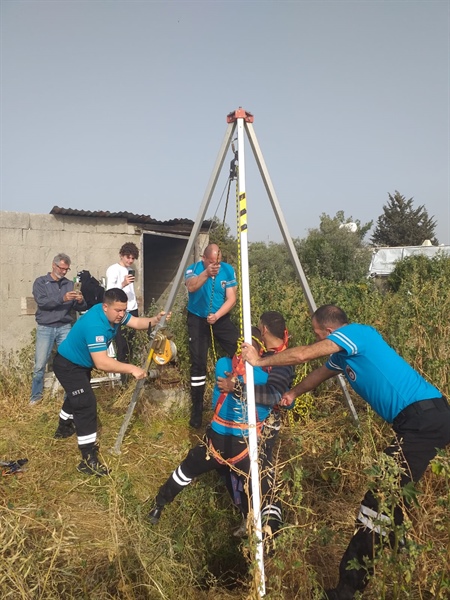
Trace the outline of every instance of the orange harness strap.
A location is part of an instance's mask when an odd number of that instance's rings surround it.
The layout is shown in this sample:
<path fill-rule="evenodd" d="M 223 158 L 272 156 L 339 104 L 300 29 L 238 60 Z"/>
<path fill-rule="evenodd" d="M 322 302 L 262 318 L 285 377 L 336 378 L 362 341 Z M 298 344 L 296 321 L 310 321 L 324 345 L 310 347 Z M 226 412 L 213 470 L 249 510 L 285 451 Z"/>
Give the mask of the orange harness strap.
<path fill-rule="evenodd" d="M 211 440 L 209 438 L 208 449 L 213 456 L 215 460 L 221 464 L 229 464 L 233 465 L 241 461 L 247 456 L 249 451 L 247 446 L 241 453 L 234 457 L 228 459 L 224 459 L 218 451 L 214 447 Z"/>
<path fill-rule="evenodd" d="M 227 394 L 223 392 L 219 397 L 216 405 L 212 421 L 231 429 L 248 429 L 248 424 L 239 424 L 232 421 L 228 421 L 219 417 L 219 413 Z M 248 447 L 235 457 L 228 459 L 223 459 L 220 453 L 213 446 L 211 439 L 209 439 L 208 448 L 213 457 L 221 464 L 231 464 L 233 465 L 242 460 L 248 455 Z M 237 357 L 234 355 L 232 359 L 232 372 L 233 376 L 240 375 L 243 377 L 245 383 L 245 364 L 241 357 Z M 285 329 L 283 342 L 279 347 L 274 349 L 274 354 L 287 348 L 288 340 L 288 331 Z M 257 436 L 260 436 L 263 426 L 263 422 L 259 421 L 257 423 Z"/>

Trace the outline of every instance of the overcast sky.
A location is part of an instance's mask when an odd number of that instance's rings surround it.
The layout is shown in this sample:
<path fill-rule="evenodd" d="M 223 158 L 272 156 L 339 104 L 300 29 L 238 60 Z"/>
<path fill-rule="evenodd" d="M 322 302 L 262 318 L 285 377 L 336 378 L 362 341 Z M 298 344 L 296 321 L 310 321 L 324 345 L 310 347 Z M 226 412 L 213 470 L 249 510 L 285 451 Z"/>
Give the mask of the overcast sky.
<path fill-rule="evenodd" d="M 441 243 L 450 244 L 450 74 L 450 4 L 448 0 L 235 1 L 1 0 L 1 210 L 46 213 L 55 205 L 66 208 L 90 210 L 129 211 L 159 219 L 196 218 L 227 128 L 226 115 L 240 106 L 254 114 L 255 132 L 292 237 L 306 237 L 308 229 L 318 227 L 322 212 L 334 216 L 338 210 L 364 223 L 379 218 L 390 194 L 397 190 L 417 206 L 422 204 L 437 220 L 436 234 Z M 250 240 L 281 241 L 279 230 L 248 143 L 245 148 L 249 233 Z M 207 215 L 224 214 L 224 202 L 218 204 L 228 176 L 229 152 Z M 235 228 L 234 197 L 225 220 Z"/>

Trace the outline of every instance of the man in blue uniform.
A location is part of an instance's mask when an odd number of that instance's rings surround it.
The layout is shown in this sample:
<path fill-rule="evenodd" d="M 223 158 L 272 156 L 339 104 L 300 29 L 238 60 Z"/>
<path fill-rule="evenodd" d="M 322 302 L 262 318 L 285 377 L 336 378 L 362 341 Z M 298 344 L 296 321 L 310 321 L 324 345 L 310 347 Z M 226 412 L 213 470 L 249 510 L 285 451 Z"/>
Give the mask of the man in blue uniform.
<path fill-rule="evenodd" d="M 71 328 L 73 319 L 71 314 L 73 310 L 80 312 L 86 310 L 87 306 L 82 294 L 73 290 L 74 286 L 72 281 L 66 277 L 71 265 L 71 260 L 69 256 L 63 253 L 59 253 L 53 259 L 51 272 L 37 278 L 33 285 L 33 295 L 37 305 L 36 316 L 37 323 L 35 357 L 30 401 L 30 405 L 34 405 L 42 400 L 43 395 L 45 370 L 54 345 L 59 346 L 67 336 Z"/>
<path fill-rule="evenodd" d="M 331 355 L 326 363 L 312 372 L 284 396 L 279 405 L 288 407 L 299 396 L 316 388 L 320 383 L 342 372 L 351 386 L 383 419 L 392 424 L 395 435 L 392 443 L 384 452 L 398 461 L 403 470 L 400 484 L 404 487 L 409 481 L 417 482 L 422 476 L 438 449 L 444 449 L 450 442 L 450 408 L 447 400 L 438 389 L 426 381 L 388 345 L 374 328 L 359 324 L 349 324 L 345 311 L 334 305 L 325 305 L 316 310 L 312 318 L 312 325 L 318 341 L 312 345 L 293 348 L 267 358 L 259 358 L 246 344 L 242 356 L 252 364 L 258 366 L 299 364 L 321 357 Z M 379 511 L 377 499 L 372 491 L 367 491 L 361 504 L 356 524 L 356 530 L 340 563 L 338 587 L 325 592 L 327 600 L 351 600 L 357 591 L 362 591 L 368 583 L 367 575 L 373 573 L 373 569 L 364 567 L 366 559 L 372 560 L 383 536 L 387 535 L 383 522 L 387 529 L 391 518 Z M 394 511 L 394 525 L 400 525 L 403 521 L 403 512 L 397 505 Z M 360 569 L 348 564 L 356 559 Z"/>
<path fill-rule="evenodd" d="M 228 356 L 232 356 L 236 351 L 239 334 L 237 329 L 232 322 L 229 314 L 236 302 L 236 278 L 234 270 L 229 264 L 221 261 L 221 252 L 217 244 L 210 244 L 205 249 L 202 260 L 189 266 L 185 273 L 185 284 L 188 291 L 188 315 L 187 319 L 189 339 L 189 349 L 191 365 L 190 374 L 192 408 L 189 424 L 194 428 L 200 428 L 202 423 L 203 401 L 206 379 L 207 355 L 211 340 L 211 332 Z"/>
<path fill-rule="evenodd" d="M 130 374 L 138 380 L 146 377 L 146 371 L 138 366 L 121 362 L 109 356 L 107 352 L 108 346 L 122 324 L 138 330 L 145 330 L 156 325 L 164 313 L 150 318 L 141 318 L 133 316 L 127 312 L 127 294 L 119 288 L 113 288 L 105 292 L 103 303 L 94 306 L 77 320 L 66 339 L 60 345 L 53 364 L 54 372 L 64 389 L 66 394 L 59 418 L 59 424 L 55 434 L 55 438 L 67 438 L 76 432 L 82 459 L 77 470 L 85 474 L 101 476 L 107 474 L 107 468 L 98 461 L 97 452 L 97 419 L 96 398 L 90 383 L 91 370 L 94 368 L 108 372 Z"/>
<path fill-rule="evenodd" d="M 232 359 L 224 357 L 217 362 L 216 369 L 217 382 L 213 395 L 213 403 L 215 413 L 202 442 L 191 449 L 186 457 L 159 490 L 153 507 L 149 514 L 149 520 L 153 524 L 158 522 L 165 505 L 173 501 L 175 497 L 197 477 L 212 470 L 222 471 L 224 466 L 242 473 L 249 473 L 250 463 L 248 452 L 248 422 L 246 398 L 243 394 L 243 379 L 235 357 Z M 267 437 L 272 441 L 273 433 L 267 429 L 267 420 L 274 406 L 278 404 L 292 383 L 293 377 L 293 367 L 274 367 L 265 372 L 261 369 L 255 369 L 254 377 L 257 418 L 257 430 L 262 442 L 260 449 L 262 505 L 262 518 L 274 534 L 281 524 L 281 508 L 273 492 L 273 482 L 271 444 L 267 452 Z M 256 327 L 253 331 L 253 337 L 257 342 L 261 336 L 269 354 L 285 346 L 285 323 L 280 313 L 271 312 L 263 314 L 260 322 L 265 323 L 263 336 Z M 244 517 L 248 516 L 248 506 L 246 496 L 242 498 L 241 507 Z M 230 484 L 229 491 L 234 495 Z"/>

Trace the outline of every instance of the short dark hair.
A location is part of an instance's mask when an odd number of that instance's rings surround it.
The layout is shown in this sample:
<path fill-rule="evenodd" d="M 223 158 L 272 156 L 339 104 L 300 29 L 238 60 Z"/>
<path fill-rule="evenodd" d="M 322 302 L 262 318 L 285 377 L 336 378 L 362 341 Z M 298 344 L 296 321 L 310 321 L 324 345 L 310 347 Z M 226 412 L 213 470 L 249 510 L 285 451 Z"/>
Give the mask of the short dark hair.
<path fill-rule="evenodd" d="M 119 255 L 122 256 L 132 255 L 136 261 L 139 257 L 139 250 L 135 243 L 130 242 L 126 242 L 128 243 L 123 244 L 119 251 Z"/>
<path fill-rule="evenodd" d="M 103 303 L 109 304 L 113 304 L 114 302 L 118 302 L 127 303 L 128 299 L 127 295 L 122 289 L 118 288 L 110 288 L 109 290 L 105 291 L 103 299 Z"/>
<path fill-rule="evenodd" d="M 261 315 L 260 319 L 261 323 L 267 327 L 271 334 L 277 337 L 284 340 L 286 328 L 286 323 L 284 317 L 279 312 L 275 311 L 266 311 Z"/>
<path fill-rule="evenodd" d="M 341 326 L 349 323 L 348 318 L 345 312 L 338 306 L 331 304 L 320 306 L 314 313 L 312 318 L 314 318 L 318 325 L 322 327 L 333 326 Z"/>

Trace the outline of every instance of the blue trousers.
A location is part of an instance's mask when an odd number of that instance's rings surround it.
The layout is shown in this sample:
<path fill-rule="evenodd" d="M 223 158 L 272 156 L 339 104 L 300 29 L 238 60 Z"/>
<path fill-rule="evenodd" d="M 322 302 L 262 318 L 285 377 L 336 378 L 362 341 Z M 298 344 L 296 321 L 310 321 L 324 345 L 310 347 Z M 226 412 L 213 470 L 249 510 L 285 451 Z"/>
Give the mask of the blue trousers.
<path fill-rule="evenodd" d="M 41 399 L 43 395 L 44 379 L 45 369 L 55 343 L 57 348 L 67 336 L 71 328 L 71 324 L 66 324 L 59 327 L 44 326 L 37 324 L 36 337 L 35 362 L 34 367 L 30 402 L 35 402 Z"/>

